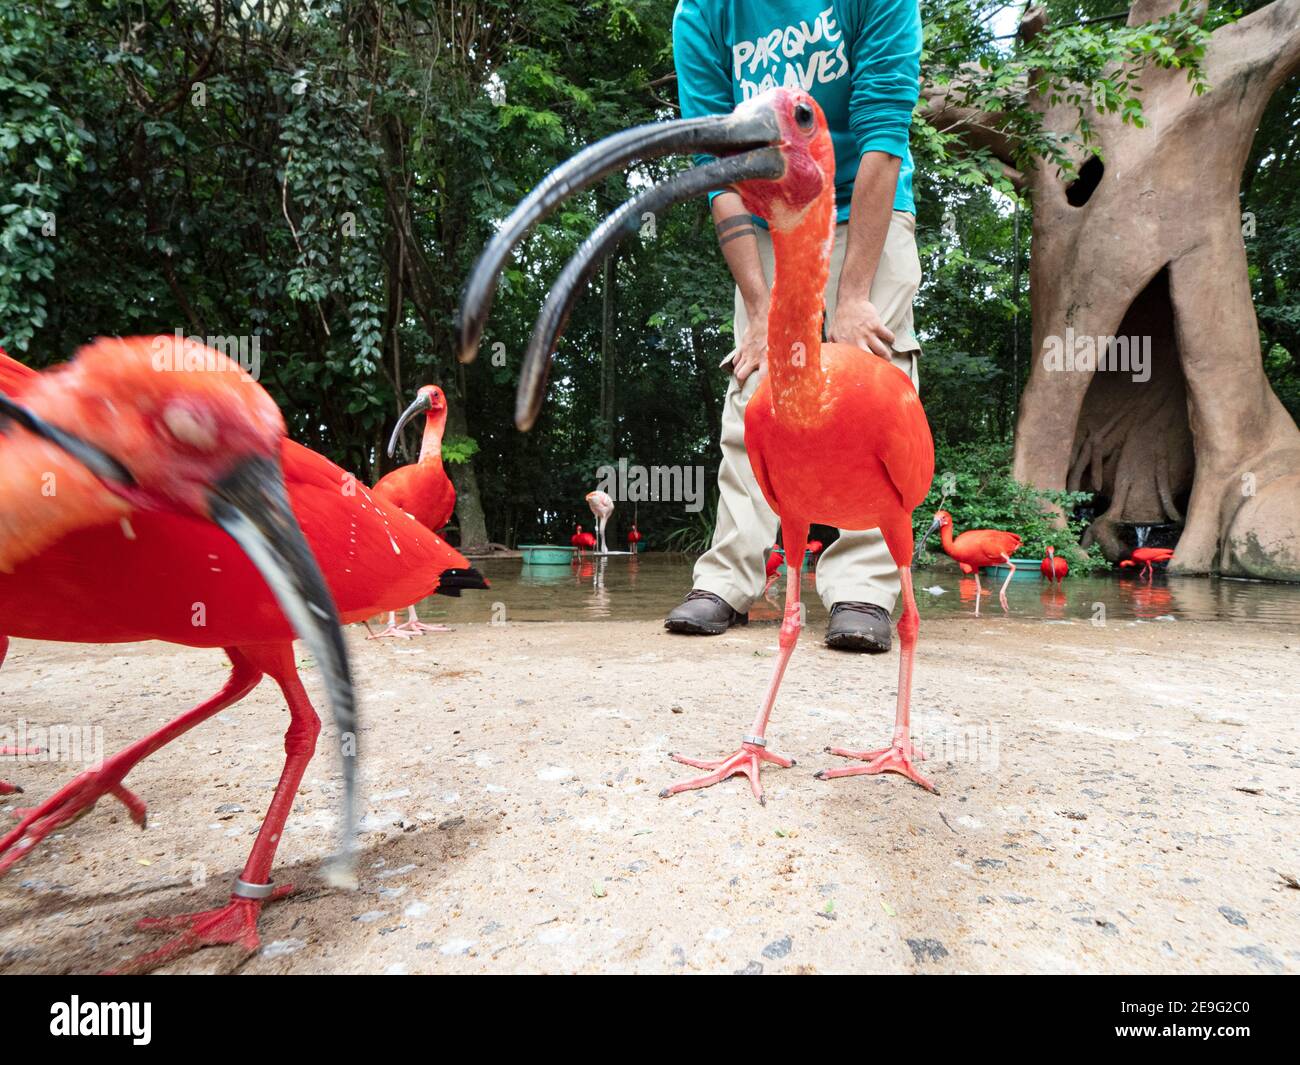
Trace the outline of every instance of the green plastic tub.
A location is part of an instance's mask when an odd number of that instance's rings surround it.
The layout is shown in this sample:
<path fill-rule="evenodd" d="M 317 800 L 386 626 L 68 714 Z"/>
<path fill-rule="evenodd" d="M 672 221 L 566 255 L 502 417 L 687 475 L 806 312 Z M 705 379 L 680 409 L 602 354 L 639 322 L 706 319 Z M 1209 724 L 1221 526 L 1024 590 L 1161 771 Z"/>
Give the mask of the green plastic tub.
<path fill-rule="evenodd" d="M 537 565 L 569 565 L 572 561 L 575 549 L 570 546 L 546 545 L 529 544 L 531 545 L 519 545 L 519 549 L 526 564 Z"/>
<path fill-rule="evenodd" d="M 1042 559 L 1032 559 L 1012 558 L 1015 568 L 1015 575 L 1013 579 L 1038 579 L 1042 577 L 1040 570 Z M 1001 582 L 1005 580 L 1009 571 L 1007 565 L 1000 564 L 984 568 L 983 574 L 994 580 Z"/>

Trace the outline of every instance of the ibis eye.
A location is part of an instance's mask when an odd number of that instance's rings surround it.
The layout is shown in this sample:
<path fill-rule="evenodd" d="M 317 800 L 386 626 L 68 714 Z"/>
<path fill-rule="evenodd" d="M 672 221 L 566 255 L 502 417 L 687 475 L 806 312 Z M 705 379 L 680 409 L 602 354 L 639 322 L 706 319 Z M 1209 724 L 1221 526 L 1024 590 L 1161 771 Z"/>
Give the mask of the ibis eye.
<path fill-rule="evenodd" d="M 180 405 L 171 405 L 163 412 L 162 420 L 169 433 L 177 440 L 200 451 L 209 452 L 215 450 L 217 443 L 217 431 L 210 418 L 203 414 Z"/>
<path fill-rule="evenodd" d="M 793 115 L 796 123 L 799 128 L 806 131 L 812 128 L 814 121 L 814 117 L 812 109 L 807 103 L 799 103 L 794 106 Z"/>

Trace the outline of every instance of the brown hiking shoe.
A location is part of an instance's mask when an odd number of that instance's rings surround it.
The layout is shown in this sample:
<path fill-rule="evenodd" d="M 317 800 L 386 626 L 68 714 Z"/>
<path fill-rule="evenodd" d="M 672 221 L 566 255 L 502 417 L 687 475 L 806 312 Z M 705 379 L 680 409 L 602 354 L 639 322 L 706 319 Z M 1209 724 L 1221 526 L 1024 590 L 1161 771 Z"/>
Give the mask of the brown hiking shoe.
<path fill-rule="evenodd" d="M 700 635 L 716 635 L 724 632 L 733 625 L 747 625 L 749 615 L 737 612 L 718 596 L 712 593 L 694 588 L 677 607 L 668 614 L 664 624 L 669 631 L 683 634 Z"/>
<path fill-rule="evenodd" d="M 839 602 L 832 605 L 825 641 L 827 646 L 836 649 L 875 654 L 887 652 L 891 646 L 891 621 L 890 612 L 876 604 L 860 602 Z"/>

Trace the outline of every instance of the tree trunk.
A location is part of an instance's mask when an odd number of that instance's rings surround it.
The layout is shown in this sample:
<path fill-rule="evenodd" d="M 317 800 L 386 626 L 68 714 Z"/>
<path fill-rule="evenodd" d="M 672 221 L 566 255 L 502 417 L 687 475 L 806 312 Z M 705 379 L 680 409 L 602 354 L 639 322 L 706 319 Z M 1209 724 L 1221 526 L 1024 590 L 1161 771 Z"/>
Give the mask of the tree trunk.
<path fill-rule="evenodd" d="M 447 463 L 445 467 L 456 489 L 457 496 L 455 512 L 458 520 L 460 549 L 465 553 L 474 553 L 487 550 L 490 542 L 487 533 L 485 515 L 473 460 L 463 462 Z M 468 436 L 463 402 L 448 405 L 447 431 L 449 436 Z M 463 367 L 459 367 L 452 379 L 457 383 L 457 391 L 463 395 Z"/>
<path fill-rule="evenodd" d="M 602 442 L 606 458 L 611 461 L 615 460 L 617 447 L 616 402 L 617 380 L 617 357 L 615 332 L 617 317 L 616 294 L 617 274 L 617 249 L 603 263 L 600 403 L 599 416 L 602 428 Z"/>
<path fill-rule="evenodd" d="M 1171 570 L 1300 580 L 1300 433 L 1265 379 L 1240 223 L 1239 180 L 1267 100 L 1300 64 L 1300 0 L 1279 0 L 1213 33 L 1203 61 L 1210 92 L 1195 96 L 1181 71 L 1147 68 L 1140 77 L 1148 126 L 1123 125 L 1118 116 L 1087 112 L 1105 159 L 1077 156 L 1078 174 L 1069 184 L 1045 164 L 1028 176 L 1034 202 L 1033 254 L 1030 265 L 1034 360 L 1021 405 L 1013 473 L 1039 488 L 1081 487 L 1097 492 L 1106 506 L 1089 531 L 1113 558 L 1125 548 L 1120 527 L 1161 520 L 1185 521 Z M 1052 356 L 1085 338 L 1149 337 L 1152 375 L 1143 383 L 1128 373 L 1061 368 Z M 1067 133 L 1078 120 L 1072 106 L 1039 100 L 1046 129 Z M 1150 0 L 1133 6 L 1128 22 L 1135 26 L 1177 8 L 1176 0 Z"/>

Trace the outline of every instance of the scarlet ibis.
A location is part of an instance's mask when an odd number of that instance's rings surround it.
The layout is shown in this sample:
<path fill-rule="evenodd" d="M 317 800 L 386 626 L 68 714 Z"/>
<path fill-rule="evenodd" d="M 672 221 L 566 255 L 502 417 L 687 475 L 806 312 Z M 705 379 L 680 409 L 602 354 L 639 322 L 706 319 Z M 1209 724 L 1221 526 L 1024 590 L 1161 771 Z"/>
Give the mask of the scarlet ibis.
<path fill-rule="evenodd" d="M 440 532 L 452 518 L 456 499 L 455 487 L 445 471 L 442 456 L 442 444 L 447 416 L 447 403 L 443 391 L 437 385 L 426 385 L 419 389 L 415 399 L 400 416 L 390 437 L 388 455 L 393 456 L 402 431 L 409 422 L 421 413 L 426 415 L 418 461 L 393 470 L 375 483 L 374 494 L 382 500 L 401 509 L 434 532 Z M 420 622 L 413 604 L 408 606 L 408 621 L 398 626 L 394 612 L 390 612 L 386 628 L 371 638 L 397 637 L 408 638 L 429 631 L 445 631 L 445 626 L 432 626 Z M 485 588 L 487 583 L 473 570 L 443 573 L 439 589 L 442 594 L 459 596 L 461 588 Z"/>
<path fill-rule="evenodd" d="M 918 621 L 909 568 L 913 552 L 911 512 L 925 497 L 933 476 L 934 444 L 919 398 L 907 374 L 858 348 L 821 340 L 834 214 L 834 150 L 819 104 L 805 91 L 781 87 L 749 99 L 731 114 L 654 124 L 620 133 L 589 147 L 551 173 L 511 214 L 482 254 L 466 287 L 461 316 L 461 358 L 472 359 L 483 331 L 496 278 L 514 246 L 536 222 L 565 199 L 631 161 L 680 151 L 719 156 L 642 192 L 607 218 L 581 247 L 550 291 L 526 354 L 516 408 L 516 424 L 525 431 L 536 421 L 555 344 L 582 284 L 621 238 L 635 231 L 641 217 L 717 188 L 736 187 L 750 212 L 769 221 L 776 261 L 768 324 L 768 372 L 749 401 L 745 415 L 745 442 L 757 481 L 779 519 L 790 572 L 774 674 L 751 727 L 735 753 L 718 760 L 675 759 L 708 772 L 663 790 L 666 796 L 744 774 L 761 802 L 760 765 L 766 761 L 788 768 L 793 760 L 768 750 L 766 731 L 779 686 L 801 629 L 798 577 L 812 521 L 848 529 L 879 528 L 899 569 L 904 606 L 899 625 L 901 650 L 895 728 L 890 747 L 869 751 L 832 750 L 867 764 L 824 771 L 823 777 L 894 771 L 933 791 L 933 786 L 915 770 L 909 718 L 911 676 Z"/>
<path fill-rule="evenodd" d="M 954 539 L 952 515 L 947 511 L 942 509 L 935 512 L 931 526 L 926 535 L 926 539 L 938 528 L 944 551 L 959 563 L 962 573 L 974 573 L 976 584 L 976 614 L 979 614 L 979 597 L 982 593 L 979 575 L 980 568 L 1001 563 L 1009 566 L 1009 572 L 999 591 L 1000 603 L 1005 611 L 1008 607 L 1005 589 L 1016 572 L 1010 556 L 1019 548 L 1021 537 L 1013 532 L 991 529 L 976 529 L 963 532 Z"/>
<path fill-rule="evenodd" d="M 584 550 L 594 550 L 597 544 L 596 537 L 590 533 L 584 531 L 580 524 L 575 526 L 575 534 L 569 538 L 571 545 L 576 548 L 578 558 L 581 559 Z"/>
<path fill-rule="evenodd" d="M 25 638 L 96 643 L 160 639 L 193 647 L 224 647 L 233 669 L 221 692 L 72 781 L 0 839 L 0 873 L 12 866 L 49 833 L 84 812 L 105 794 L 116 794 L 141 821 L 145 807 L 121 785 L 130 768 L 174 738 L 243 697 L 267 674 L 279 684 L 290 710 L 285 767 L 251 854 L 227 906 L 143 925 L 178 930 L 181 935 L 131 965 L 144 968 L 200 946 L 227 942 L 255 949 L 260 906 L 290 890 L 272 885 L 269 873 L 282 830 L 319 732 L 319 722 L 299 679 L 292 651 L 293 631 L 277 607 L 283 579 L 258 577 L 281 556 L 310 558 L 308 545 L 327 563 L 327 581 L 340 607 L 337 615 L 318 572 L 315 586 L 296 578 L 312 606 L 296 624 L 321 628 L 413 602 L 434 590 L 443 569 L 469 565 L 434 534 L 399 510 L 384 506 L 350 475 L 323 457 L 284 438 L 278 410 L 262 390 L 221 356 L 204 349 L 215 369 L 207 373 L 153 371 L 149 350 L 173 338 L 153 340 L 99 341 L 66 369 L 38 376 L 12 363 L 0 387 L 22 374 L 22 387 L 6 389 L 40 415 L 47 406 L 64 413 L 59 428 L 121 460 L 134 486 L 105 483 L 100 488 L 154 509 L 131 509 L 126 525 L 115 519 L 68 532 L 0 573 L 0 632 Z M 212 480 L 213 515 L 255 545 L 241 521 L 227 514 L 236 504 L 252 510 L 249 463 L 260 463 L 261 477 L 281 467 L 287 491 L 274 511 L 271 548 L 253 546 L 247 557 L 186 498 L 202 501 L 202 477 Z M 308 642 L 331 690 L 347 679 L 341 638 Z M 224 412 L 225 405 L 250 405 L 264 419 L 257 453 L 248 426 Z M 335 714 L 343 754 L 355 753 L 355 724 L 350 702 Z M 346 825 L 351 825 L 353 757 L 345 757 Z M 181 482 L 166 495 L 153 484 L 158 480 Z M 295 533 L 306 540 L 292 555 L 286 545 Z"/>
<path fill-rule="evenodd" d="M 1118 564 L 1120 568 L 1130 568 L 1141 567 L 1140 575 L 1150 582 L 1153 578 L 1153 565 L 1159 563 L 1166 563 L 1174 556 L 1174 550 L 1167 548 L 1155 548 L 1139 547 L 1130 552 L 1129 556 Z"/>
<path fill-rule="evenodd" d="M 594 491 L 587 494 L 585 498 L 597 522 L 597 552 L 602 555 L 606 554 L 608 549 L 605 533 L 607 523 L 614 510 L 614 503 L 610 496 L 602 491 Z"/>
<path fill-rule="evenodd" d="M 1040 563 L 1040 572 L 1054 583 L 1059 584 L 1069 573 L 1069 565 L 1065 559 L 1056 557 L 1055 546 L 1049 545 L 1046 549 L 1046 556 Z"/>
<path fill-rule="evenodd" d="M 627 542 L 630 550 L 634 555 L 638 549 L 637 545 L 641 542 L 643 538 L 635 523 L 634 523 L 627 535 Z"/>

